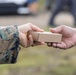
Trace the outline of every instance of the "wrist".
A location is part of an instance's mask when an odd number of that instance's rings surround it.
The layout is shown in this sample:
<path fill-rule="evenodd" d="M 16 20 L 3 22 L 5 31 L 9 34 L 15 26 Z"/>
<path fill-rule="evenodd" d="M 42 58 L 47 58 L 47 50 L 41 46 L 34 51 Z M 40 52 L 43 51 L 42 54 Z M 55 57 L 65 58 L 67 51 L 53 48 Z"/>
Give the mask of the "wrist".
<path fill-rule="evenodd" d="M 19 37 L 20 43 L 22 38 L 21 26 L 18 26 Z"/>

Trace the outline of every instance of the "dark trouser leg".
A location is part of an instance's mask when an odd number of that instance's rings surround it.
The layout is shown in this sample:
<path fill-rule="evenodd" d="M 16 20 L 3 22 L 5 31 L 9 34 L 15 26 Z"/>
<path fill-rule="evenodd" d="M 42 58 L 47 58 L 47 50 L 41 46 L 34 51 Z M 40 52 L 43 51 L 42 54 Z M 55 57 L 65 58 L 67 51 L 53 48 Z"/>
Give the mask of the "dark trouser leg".
<path fill-rule="evenodd" d="M 49 24 L 50 25 L 54 25 L 54 19 L 56 16 L 60 11 L 58 8 L 57 10 L 56 10 L 53 12 L 51 13 L 53 13 L 50 19 Z"/>
<path fill-rule="evenodd" d="M 53 26 L 54 24 L 54 19 L 57 14 L 61 11 L 64 4 L 63 5 L 62 0 L 57 0 L 56 5 L 56 7 L 52 13 L 52 15 L 49 22 L 50 23 L 48 24 Z"/>
<path fill-rule="evenodd" d="M 72 15 L 74 16 L 74 21 L 75 21 L 74 25 L 76 26 L 76 12 L 72 11 Z"/>
<path fill-rule="evenodd" d="M 72 0 L 72 7 L 71 11 L 73 16 L 74 16 L 75 23 L 74 24 L 76 27 L 76 0 Z"/>

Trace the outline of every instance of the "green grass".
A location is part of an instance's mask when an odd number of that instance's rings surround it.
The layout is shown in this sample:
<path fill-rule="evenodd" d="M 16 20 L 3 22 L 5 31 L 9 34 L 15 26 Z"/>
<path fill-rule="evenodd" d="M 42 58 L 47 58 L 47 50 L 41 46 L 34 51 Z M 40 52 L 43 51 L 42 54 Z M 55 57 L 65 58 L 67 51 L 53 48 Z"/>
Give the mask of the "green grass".
<path fill-rule="evenodd" d="M 6 74 L 7 75 L 14 75 L 12 74 L 17 75 L 26 75 L 24 74 L 29 75 L 74 75 L 76 74 L 75 70 L 76 72 L 76 49 L 75 51 L 76 47 L 73 48 L 69 50 L 64 51 L 59 49 L 56 49 L 48 47 L 46 45 L 44 46 L 32 47 L 25 49 L 27 48 L 22 48 L 22 50 L 20 51 L 17 63 L 12 65 L 1 65 L 0 68 L 1 74 L 4 75 L 5 72 Z"/>

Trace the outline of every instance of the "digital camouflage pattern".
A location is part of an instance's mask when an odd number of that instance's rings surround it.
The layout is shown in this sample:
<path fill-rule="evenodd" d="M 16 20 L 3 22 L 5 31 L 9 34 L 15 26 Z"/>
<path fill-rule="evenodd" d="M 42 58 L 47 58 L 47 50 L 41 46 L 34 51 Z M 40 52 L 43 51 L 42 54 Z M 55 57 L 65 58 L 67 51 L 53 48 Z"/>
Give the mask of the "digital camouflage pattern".
<path fill-rule="evenodd" d="M 18 54 L 19 52 L 19 39 L 18 35 L 19 37 L 18 28 L 17 26 L 8 26 L 6 27 L 0 27 L 0 64 L 5 64 L 16 63 Z"/>

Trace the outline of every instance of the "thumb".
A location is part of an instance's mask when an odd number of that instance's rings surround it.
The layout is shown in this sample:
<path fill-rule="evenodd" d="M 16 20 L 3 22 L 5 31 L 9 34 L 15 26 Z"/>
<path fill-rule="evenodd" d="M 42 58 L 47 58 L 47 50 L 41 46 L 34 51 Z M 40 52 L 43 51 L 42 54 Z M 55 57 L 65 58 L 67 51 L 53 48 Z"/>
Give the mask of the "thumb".
<path fill-rule="evenodd" d="M 53 33 L 57 33 L 57 32 L 56 28 L 50 28 L 50 31 Z"/>
<path fill-rule="evenodd" d="M 64 27 L 60 26 L 56 28 L 50 28 L 50 31 L 53 33 L 61 33 L 63 29 L 63 28 Z"/>
<path fill-rule="evenodd" d="M 31 24 L 30 23 L 32 30 L 37 31 L 43 32 L 45 30 L 41 29 L 35 25 Z"/>

